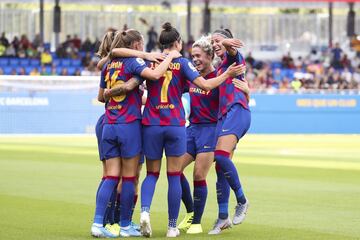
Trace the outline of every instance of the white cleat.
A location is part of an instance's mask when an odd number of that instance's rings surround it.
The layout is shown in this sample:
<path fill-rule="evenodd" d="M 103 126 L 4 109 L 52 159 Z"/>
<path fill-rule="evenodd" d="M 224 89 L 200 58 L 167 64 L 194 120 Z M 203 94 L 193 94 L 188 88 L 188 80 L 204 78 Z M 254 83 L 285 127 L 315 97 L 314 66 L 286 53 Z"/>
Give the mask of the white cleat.
<path fill-rule="evenodd" d="M 140 217 L 140 231 L 142 235 L 142 236 L 147 237 L 151 237 L 152 233 L 152 231 L 150 223 L 150 217 L 149 213 L 144 211 L 145 212 L 141 212 Z"/>
<path fill-rule="evenodd" d="M 179 236 L 180 234 L 180 232 L 178 228 L 176 228 L 168 227 L 168 229 L 166 237 L 169 237 L 174 238 Z"/>
<path fill-rule="evenodd" d="M 235 225 L 241 224 L 245 219 L 249 206 L 249 202 L 247 200 L 245 204 L 238 203 L 238 204 L 235 208 L 235 212 L 232 223 Z"/>
<path fill-rule="evenodd" d="M 226 219 L 217 219 L 213 227 L 214 228 L 207 233 L 211 235 L 216 235 L 221 233 L 223 230 L 231 228 L 232 226 L 231 220 L 228 218 Z"/>

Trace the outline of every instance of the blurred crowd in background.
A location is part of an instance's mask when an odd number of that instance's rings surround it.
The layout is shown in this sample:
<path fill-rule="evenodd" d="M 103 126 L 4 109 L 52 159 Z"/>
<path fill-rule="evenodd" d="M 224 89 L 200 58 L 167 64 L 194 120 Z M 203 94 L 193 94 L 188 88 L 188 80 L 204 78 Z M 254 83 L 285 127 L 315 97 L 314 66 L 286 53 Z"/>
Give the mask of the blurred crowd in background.
<path fill-rule="evenodd" d="M 254 58 L 251 53 L 246 53 L 245 56 L 248 68 L 246 77 L 252 90 L 271 92 L 274 89 L 278 92 L 291 90 L 299 93 L 302 89 L 329 90 L 360 89 L 360 53 L 350 58 L 341 48 L 338 42 L 331 48 L 314 48 L 305 56 L 301 56 L 293 57 L 290 52 L 286 54 L 280 59 L 270 62 Z M 91 41 L 90 38 L 81 39 L 76 35 L 72 36 L 68 35 L 66 40 L 58 46 L 55 52 L 50 52 L 50 44 L 43 44 L 39 35 L 37 35 L 31 40 L 25 35 L 11 39 L 7 38 L 6 33 L 2 33 L 0 39 L 0 75 L 67 75 L 84 76 L 99 75 L 100 73 L 96 66 L 98 58 L 95 54 L 100 43 L 98 39 Z M 160 51 L 157 43 L 158 33 L 151 26 L 146 36 L 147 40 L 145 46 L 147 52 Z M 186 57 L 191 58 L 191 47 L 195 40 L 191 36 L 188 42 L 184 42 L 182 54 Z M 127 29 L 126 24 L 123 29 Z"/>

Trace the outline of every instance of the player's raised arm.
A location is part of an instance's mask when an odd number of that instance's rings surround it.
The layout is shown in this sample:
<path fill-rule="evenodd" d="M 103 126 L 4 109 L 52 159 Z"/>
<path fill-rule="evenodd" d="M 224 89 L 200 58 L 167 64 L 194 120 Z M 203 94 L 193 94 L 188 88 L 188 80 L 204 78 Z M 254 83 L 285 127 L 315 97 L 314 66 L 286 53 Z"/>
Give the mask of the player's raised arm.
<path fill-rule="evenodd" d="M 149 68 L 145 68 L 141 73 L 141 77 L 151 80 L 157 80 L 164 75 L 170 64 L 173 59 L 176 58 L 181 57 L 181 55 L 178 51 L 174 50 L 172 51 L 169 52 L 169 53 L 163 61 L 154 69 Z"/>
<path fill-rule="evenodd" d="M 149 61 L 158 63 L 166 58 L 166 55 L 162 53 L 154 52 L 150 53 L 137 50 L 133 49 L 125 48 L 114 48 L 111 52 L 111 57 L 136 57 L 144 59 Z"/>
<path fill-rule="evenodd" d="M 215 78 L 213 78 L 206 80 L 202 77 L 198 77 L 194 80 L 194 84 L 195 84 L 199 87 L 207 91 L 211 90 L 217 87 L 223 83 L 224 81 L 230 77 L 235 77 L 242 74 L 246 71 L 246 66 L 242 65 L 235 65 L 235 63 L 233 63 L 226 71 L 219 76 Z"/>

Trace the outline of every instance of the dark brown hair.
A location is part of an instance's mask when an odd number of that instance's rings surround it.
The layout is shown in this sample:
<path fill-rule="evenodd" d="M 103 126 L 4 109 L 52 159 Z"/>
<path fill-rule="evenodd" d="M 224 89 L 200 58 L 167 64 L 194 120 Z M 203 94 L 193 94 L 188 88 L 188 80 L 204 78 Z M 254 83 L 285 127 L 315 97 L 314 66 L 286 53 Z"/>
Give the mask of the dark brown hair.
<path fill-rule="evenodd" d="M 214 34 L 218 34 L 222 35 L 226 38 L 233 38 L 233 35 L 229 29 L 220 29 L 216 30 L 212 33 Z"/>
<path fill-rule="evenodd" d="M 173 46 L 176 41 L 180 42 L 181 40 L 181 38 L 179 32 L 176 30 L 177 29 L 172 27 L 171 23 L 167 22 L 162 25 L 163 30 L 162 31 L 159 38 L 159 43 L 161 44 L 163 49 L 165 49 L 173 47 Z"/>

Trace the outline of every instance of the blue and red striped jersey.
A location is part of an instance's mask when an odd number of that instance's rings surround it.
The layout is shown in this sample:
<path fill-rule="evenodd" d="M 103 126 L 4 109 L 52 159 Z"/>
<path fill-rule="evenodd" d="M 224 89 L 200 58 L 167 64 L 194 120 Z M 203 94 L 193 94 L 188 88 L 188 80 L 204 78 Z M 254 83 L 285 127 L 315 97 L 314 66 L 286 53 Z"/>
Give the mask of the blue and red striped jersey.
<path fill-rule="evenodd" d="M 233 105 L 238 103 L 242 105 L 244 108 L 249 109 L 248 103 L 244 92 L 234 86 L 232 82 L 232 78 L 230 77 L 224 82 L 219 86 L 219 112 L 218 117 L 220 118 L 228 112 Z M 226 71 L 229 66 L 233 63 L 241 64 L 246 65 L 245 60 L 242 55 L 238 51 L 235 56 L 230 56 L 226 51 L 225 57 L 218 68 L 218 75 L 220 75 Z M 236 77 L 241 80 L 245 78 L 243 75 Z"/>
<path fill-rule="evenodd" d="M 106 103 L 105 110 L 106 108 L 104 123 L 112 124 L 119 123 L 129 123 L 133 121 L 141 119 L 141 95 L 137 86 L 136 88 L 123 95 L 119 96 L 111 97 L 109 101 Z M 111 61 L 107 64 L 105 68 L 102 72 L 101 78 L 101 82 L 100 86 L 104 86 L 104 82 L 106 84 L 106 88 L 109 89 L 114 88 L 126 82 L 132 78 L 132 77 L 136 77 L 141 83 L 142 81 L 140 77 L 139 77 L 142 71 L 147 67 L 144 61 L 140 58 L 116 58 Z"/>
<path fill-rule="evenodd" d="M 142 121 L 143 125 L 157 125 L 166 126 L 170 125 L 175 126 L 184 126 L 186 121 L 185 118 L 185 112 L 182 104 L 181 97 L 188 80 L 191 82 L 195 80 L 200 75 L 196 69 L 188 59 L 181 57 L 173 60 L 165 74 L 157 81 L 146 81 L 147 87 L 148 95 L 143 114 L 143 119 Z M 156 64 L 152 63 L 152 68 L 154 68 Z"/>
<path fill-rule="evenodd" d="M 198 124 L 207 123 L 216 123 L 218 119 L 219 99 L 219 92 L 218 87 L 210 91 L 206 91 L 198 87 L 193 83 L 189 82 L 189 90 L 190 102 L 191 110 L 189 118 L 190 123 Z M 213 71 L 204 77 L 205 79 L 209 79 L 217 77 L 217 71 Z"/>

